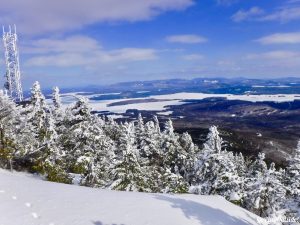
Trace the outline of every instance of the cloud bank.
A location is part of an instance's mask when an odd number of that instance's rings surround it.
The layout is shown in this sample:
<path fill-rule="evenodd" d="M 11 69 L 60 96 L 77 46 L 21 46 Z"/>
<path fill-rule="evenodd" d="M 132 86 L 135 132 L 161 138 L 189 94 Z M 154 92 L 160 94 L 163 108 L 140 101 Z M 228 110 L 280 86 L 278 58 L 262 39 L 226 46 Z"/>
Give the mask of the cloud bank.
<path fill-rule="evenodd" d="M 263 37 L 257 40 L 256 41 L 262 44 L 266 44 L 264 45 L 271 44 L 296 44 L 300 43 L 300 32 L 292 32 L 288 33 L 278 33 Z"/>
<path fill-rule="evenodd" d="M 148 20 L 164 12 L 172 10 L 183 10 L 194 4 L 194 0 L 85 0 L 87 1 L 79 0 L 21 0 L 1 0 L 0 15 L 0 23 L 5 25 L 12 24 L 17 24 L 22 33 L 34 35 L 35 34 L 41 34 L 46 32 L 67 31 L 82 28 L 83 26 L 101 22 L 135 21 Z"/>
<path fill-rule="evenodd" d="M 198 35 L 188 34 L 185 34 L 181 35 L 174 35 L 166 37 L 166 41 L 172 43 L 190 44 L 204 43 L 207 42 L 207 39 L 203 37 Z"/>
<path fill-rule="evenodd" d="M 95 39 L 85 36 L 71 36 L 63 39 L 40 39 L 35 41 L 30 45 L 20 47 L 24 53 L 30 56 L 28 60 L 24 63 L 28 66 L 54 66 L 59 67 L 82 66 L 96 66 L 100 64 L 119 62 L 141 61 L 152 60 L 158 58 L 156 49 L 144 48 L 125 48 L 110 50 L 105 50 Z"/>

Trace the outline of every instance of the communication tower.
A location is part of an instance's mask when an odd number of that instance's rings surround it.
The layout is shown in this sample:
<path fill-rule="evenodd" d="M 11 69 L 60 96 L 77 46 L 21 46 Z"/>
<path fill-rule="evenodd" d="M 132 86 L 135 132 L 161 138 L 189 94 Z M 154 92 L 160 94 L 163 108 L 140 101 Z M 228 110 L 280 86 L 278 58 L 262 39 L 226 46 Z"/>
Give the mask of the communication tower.
<path fill-rule="evenodd" d="M 6 90 L 8 95 L 9 95 L 16 101 L 23 101 L 23 93 L 21 83 L 21 77 L 19 61 L 19 54 L 17 46 L 17 39 L 18 41 L 16 30 L 16 26 L 14 24 L 14 28 L 13 32 L 11 26 L 8 27 L 8 31 L 5 30 L 4 25 L 3 28 L 3 40 L 5 53 L 6 73 L 5 75 L 6 81 L 4 86 Z"/>

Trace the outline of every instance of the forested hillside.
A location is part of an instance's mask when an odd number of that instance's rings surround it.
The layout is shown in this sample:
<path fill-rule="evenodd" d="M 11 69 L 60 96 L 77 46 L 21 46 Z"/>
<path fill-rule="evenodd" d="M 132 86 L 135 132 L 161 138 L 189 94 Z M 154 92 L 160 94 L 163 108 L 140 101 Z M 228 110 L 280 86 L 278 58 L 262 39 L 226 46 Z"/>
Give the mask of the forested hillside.
<path fill-rule="evenodd" d="M 32 172 L 40 174 L 50 181 L 65 183 L 72 183 L 76 174 L 80 174 L 80 185 L 107 189 L 127 191 L 171 193 L 191 193 L 205 195 L 212 195 L 217 194 L 223 196 L 228 200 L 251 211 L 263 217 L 294 216 L 300 216 L 300 142 L 287 168 L 278 170 L 273 163 L 268 166 L 265 162 L 263 152 L 253 161 L 245 159 L 242 154 L 234 154 L 225 149 L 217 128 L 212 125 L 204 146 L 196 146 L 188 133 L 179 134 L 174 132 L 172 121 L 168 120 L 161 129 L 157 116 L 150 121 L 145 122 L 140 114 L 135 122 L 116 123 L 112 118 L 103 118 L 91 113 L 87 100 L 82 98 L 67 108 L 62 108 L 58 88 L 54 88 L 53 95 L 53 104 L 47 105 L 38 82 L 32 88 L 30 100 L 25 104 L 17 105 L 3 93 L 0 94 L 0 164 L 2 168 L 19 170 Z"/>

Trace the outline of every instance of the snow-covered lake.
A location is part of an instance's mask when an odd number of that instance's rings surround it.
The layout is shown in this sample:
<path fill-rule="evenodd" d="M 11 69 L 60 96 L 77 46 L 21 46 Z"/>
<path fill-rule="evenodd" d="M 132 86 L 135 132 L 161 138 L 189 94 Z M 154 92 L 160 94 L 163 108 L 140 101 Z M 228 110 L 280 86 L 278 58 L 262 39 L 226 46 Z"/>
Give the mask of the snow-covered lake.
<path fill-rule="evenodd" d="M 254 102 L 262 102 L 266 101 L 277 102 L 290 102 L 296 100 L 300 100 L 300 95 L 292 94 L 261 95 L 244 95 L 222 94 L 191 93 L 183 92 L 178 93 L 162 95 L 153 95 L 148 97 L 138 98 L 112 99 L 114 100 L 90 100 L 90 104 L 93 110 L 98 111 L 108 111 L 114 113 L 125 113 L 129 109 L 160 111 L 168 110 L 168 106 L 173 105 L 179 105 L 186 104 L 185 100 L 202 100 L 206 98 L 210 98 L 215 97 L 225 98 L 229 100 L 238 100 Z M 77 97 L 83 96 L 87 98 L 92 98 L 103 95 L 108 95 L 106 94 L 100 94 L 82 95 L 79 93 L 67 93 L 62 95 L 62 100 L 65 105 L 69 104 L 75 101 Z M 119 105 L 111 105 L 111 104 L 124 101 L 143 100 L 148 100 L 151 99 L 155 99 L 159 101 L 153 102 L 154 101 Z M 121 93 L 111 93 L 117 95 Z"/>

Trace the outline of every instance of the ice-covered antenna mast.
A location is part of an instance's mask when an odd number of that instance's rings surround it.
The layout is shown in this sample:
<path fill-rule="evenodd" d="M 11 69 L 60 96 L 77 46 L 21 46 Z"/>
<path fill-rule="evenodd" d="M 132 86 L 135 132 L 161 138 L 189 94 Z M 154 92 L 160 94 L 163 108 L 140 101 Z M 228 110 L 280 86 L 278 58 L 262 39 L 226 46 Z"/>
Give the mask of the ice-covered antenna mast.
<path fill-rule="evenodd" d="M 6 73 L 5 78 L 6 76 L 6 82 L 4 86 L 8 93 L 14 100 L 18 101 L 22 101 L 23 99 L 23 93 L 21 83 L 21 77 L 19 61 L 19 54 L 17 46 L 17 38 L 16 27 L 14 24 L 14 30 L 13 32 L 10 25 L 8 31 L 6 31 L 3 25 L 3 40 L 5 53 Z"/>

